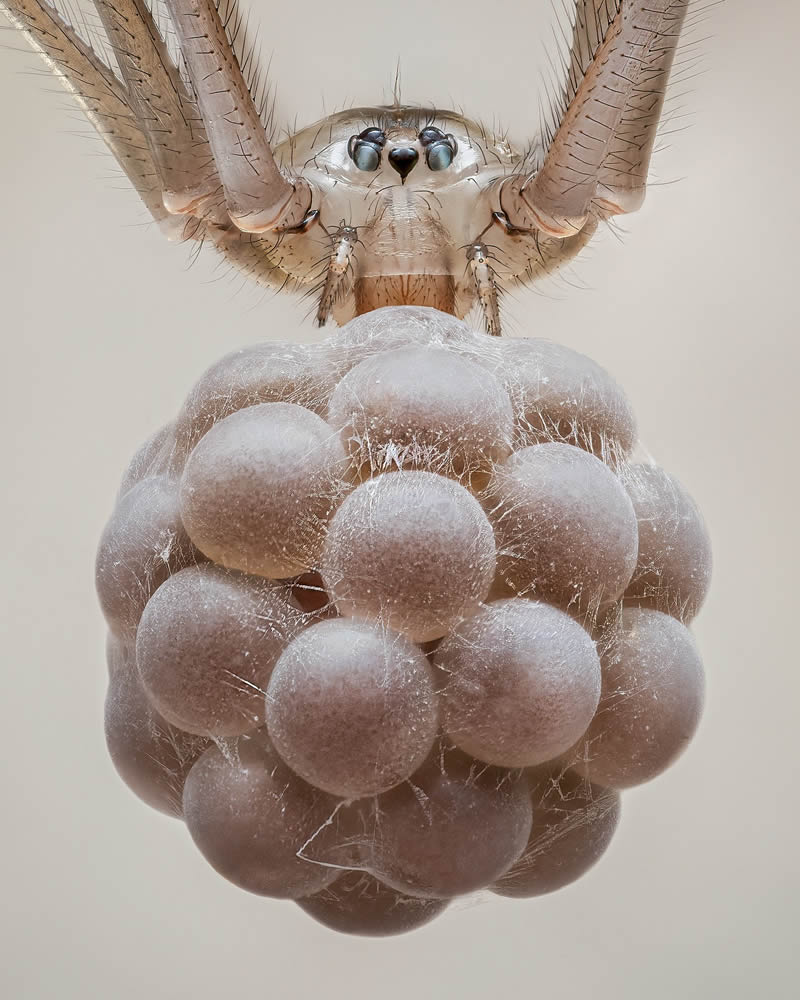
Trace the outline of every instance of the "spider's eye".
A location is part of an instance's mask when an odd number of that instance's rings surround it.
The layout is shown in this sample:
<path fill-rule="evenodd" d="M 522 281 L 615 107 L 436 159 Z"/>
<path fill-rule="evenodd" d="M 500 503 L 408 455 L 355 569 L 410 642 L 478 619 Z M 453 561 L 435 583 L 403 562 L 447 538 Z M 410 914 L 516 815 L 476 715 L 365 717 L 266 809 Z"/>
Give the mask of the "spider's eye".
<path fill-rule="evenodd" d="M 456 143 L 451 144 L 446 138 L 433 143 L 427 148 L 426 157 L 427 164 L 430 169 L 436 171 L 442 170 L 447 168 L 452 164 L 455 151 L 453 147 Z"/>
<path fill-rule="evenodd" d="M 423 146 L 427 146 L 439 140 L 443 140 L 445 137 L 443 132 L 438 128 L 431 126 L 427 126 L 419 133 L 419 140 Z"/>
<path fill-rule="evenodd" d="M 386 141 L 385 133 L 381 129 L 372 127 L 363 130 L 360 134 L 351 136 L 348 145 L 348 153 L 358 169 L 370 172 L 377 170 L 380 163 L 382 149 Z"/>
<path fill-rule="evenodd" d="M 358 138 L 374 144 L 382 148 L 385 145 L 386 139 L 385 133 L 379 128 L 367 128 L 360 133 Z"/>
<path fill-rule="evenodd" d="M 359 170 L 373 172 L 377 170 L 380 163 L 381 155 L 381 149 L 377 144 L 364 140 L 359 137 L 353 136 L 350 140 L 348 146 L 348 151 L 351 158 Z"/>

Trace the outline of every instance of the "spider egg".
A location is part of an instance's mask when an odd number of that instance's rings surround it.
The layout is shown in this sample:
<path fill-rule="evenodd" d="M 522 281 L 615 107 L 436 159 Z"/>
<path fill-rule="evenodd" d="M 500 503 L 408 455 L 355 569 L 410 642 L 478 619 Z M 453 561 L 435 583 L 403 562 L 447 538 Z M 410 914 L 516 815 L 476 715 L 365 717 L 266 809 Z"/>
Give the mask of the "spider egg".
<path fill-rule="evenodd" d="M 428 923 L 442 913 L 448 904 L 447 900 L 418 898 L 401 893 L 385 885 L 367 873 L 354 871 L 347 873 L 321 892 L 297 901 L 300 908 L 328 928 L 344 933 L 373 937 L 381 937 L 409 932 Z"/>
<path fill-rule="evenodd" d="M 535 338 L 519 338 L 503 342 L 503 350 L 496 355 L 492 368 L 510 395 L 515 415 L 515 447 L 519 448 L 538 443 L 557 441 L 583 448 L 609 464 L 617 465 L 633 447 L 636 439 L 636 423 L 631 407 L 622 389 L 604 369 L 589 358 L 562 345 Z"/>
<path fill-rule="evenodd" d="M 136 667 L 133 642 L 116 639 L 111 636 L 108 645 L 110 676 L 104 711 L 106 745 L 116 771 L 128 787 L 142 800 L 153 808 L 172 816 L 180 816 L 182 812 L 182 788 L 189 770 L 208 745 L 209 740 L 174 729 L 156 712 L 143 691 Z"/>
<path fill-rule="evenodd" d="M 217 747 L 210 748 L 191 769 L 184 787 L 183 806 L 187 827 L 198 849 L 219 874 L 240 887 L 254 893 L 281 898 L 296 898 L 318 892 L 336 878 L 341 870 L 319 860 L 321 849 L 317 843 L 336 808 L 335 800 L 306 784 L 283 765 L 261 732 L 243 738 L 225 752 Z"/>
<path fill-rule="evenodd" d="M 401 892 L 429 898 L 449 898 L 478 890 L 497 880 L 521 856 L 530 834 L 532 811 L 528 785 L 522 773 L 489 767 L 450 751 L 441 757 L 435 755 L 404 784 L 377 798 L 367 816 L 370 852 L 366 867 L 383 882 Z"/>
<path fill-rule="evenodd" d="M 619 822 L 620 810 L 619 792 L 592 784 L 568 770 L 562 774 L 542 774 L 532 780 L 533 821 L 528 843 L 522 856 L 490 889 L 498 895 L 517 898 L 533 897 L 559 889 L 575 881 L 587 872 L 607 850 Z"/>
<path fill-rule="evenodd" d="M 441 347 L 412 346 L 380 353 L 359 363 L 341 380 L 330 400 L 328 422 L 339 431 L 343 442 L 364 476 L 401 467 L 424 469 L 470 482 L 476 474 L 486 473 L 493 463 L 505 459 L 511 452 L 512 413 L 510 400 L 496 378 L 480 366 Z"/>
<path fill-rule="evenodd" d="M 174 425 L 170 423 L 163 426 L 149 437 L 140 448 L 136 451 L 127 468 L 120 485 L 117 497 L 117 502 L 134 486 L 142 480 L 162 475 L 168 472 L 175 438 Z"/>
<path fill-rule="evenodd" d="M 172 724 L 185 731 L 214 737 L 233 736 L 252 730 L 264 720 L 264 695 L 274 665 L 295 630 L 299 611 L 288 602 L 286 589 L 265 580 L 243 575 L 208 564 L 180 571 L 168 580 L 147 604 L 137 633 L 136 658 L 144 689 L 156 709 Z"/>
<path fill-rule="evenodd" d="M 675 760 L 696 730 L 703 703 L 703 670 L 686 623 L 698 611 L 708 587 L 712 556 L 702 518 L 684 488 L 660 468 L 628 464 L 636 432 L 629 405 L 612 379 L 591 361 L 555 344 L 487 337 L 436 310 L 412 306 L 381 309 L 349 323 L 337 337 L 314 347 L 268 344 L 237 351 L 210 368 L 194 387 L 177 420 L 152 436 L 129 465 L 97 555 L 97 589 L 109 625 L 106 741 L 119 776 L 147 804 L 183 819 L 203 856 L 224 878 L 253 893 L 292 900 L 322 925 L 346 933 L 378 937 L 407 932 L 436 918 L 452 898 L 487 888 L 498 896 L 529 897 L 557 890 L 582 876 L 607 849 L 618 823 L 621 789 L 648 781 Z"/>
<path fill-rule="evenodd" d="M 664 470 L 652 465 L 631 465 L 625 471 L 624 482 L 637 515 L 639 544 L 636 570 L 624 594 L 624 603 L 657 609 L 687 622 L 697 614 L 706 596 L 710 582 L 712 559 L 710 541 L 702 515 L 693 500 L 679 482 Z"/>
<path fill-rule="evenodd" d="M 340 619 L 321 622 L 306 629 L 289 644 L 274 667 L 267 694 L 266 720 L 270 737 L 281 758 L 299 775 L 318 788 L 351 800 L 385 791 L 411 775 L 427 757 L 437 731 L 437 708 L 431 668 L 422 651 L 407 639 L 376 624 Z"/>
<path fill-rule="evenodd" d="M 348 462 L 338 437 L 319 416 L 295 404 L 265 403 L 244 408 L 213 425 L 189 456 L 180 485 L 181 513 L 189 535 L 200 550 L 220 565 L 276 579 L 291 577 L 314 568 L 321 549 L 326 523 L 347 489 L 343 478 Z"/>
<path fill-rule="evenodd" d="M 430 307 L 418 306 L 389 306 L 357 317 L 346 324 L 336 336 L 324 342 L 321 346 L 327 347 L 332 365 L 338 368 L 340 378 L 358 363 L 379 353 L 416 345 L 471 352 L 479 349 L 486 338 L 455 317 Z"/>
<path fill-rule="evenodd" d="M 95 577 L 99 601 L 109 627 L 119 636 L 133 636 L 147 601 L 170 575 L 202 558 L 188 537 L 180 516 L 177 483 L 164 475 L 144 479 L 132 486 L 119 500 L 101 538 L 96 558 Z"/>
<path fill-rule="evenodd" d="M 175 425 L 176 451 L 180 461 L 184 461 L 202 437 L 219 421 L 241 409 L 263 403 L 274 402 L 294 403 L 312 409 L 325 405 L 326 396 L 331 390 L 324 365 L 319 361 L 320 353 L 315 346 L 270 342 L 249 346 L 228 354 L 211 366 L 194 386 L 180 411 Z"/>
<path fill-rule="evenodd" d="M 362 484 L 344 500 L 332 519 L 322 555 L 321 573 L 342 614 L 380 623 L 421 643 L 443 636 L 456 622 L 477 612 L 491 585 L 495 567 L 495 544 L 491 526 L 476 499 L 458 483 L 432 473 L 420 471 L 387 472 Z"/>
<path fill-rule="evenodd" d="M 558 442 L 524 447 L 499 467 L 483 498 L 498 540 L 498 574 L 516 592 L 551 602 L 565 609 L 593 610 L 617 599 L 628 585 L 636 565 L 638 536 L 636 518 L 632 504 L 618 478 L 597 458 L 578 448 Z"/>
<path fill-rule="evenodd" d="M 625 608 L 616 631 L 602 658 L 603 680 L 600 704 L 591 725 L 572 750 L 561 759 L 593 782 L 613 788 L 626 788 L 650 780 L 666 769 L 688 745 L 698 725 L 703 706 L 704 690 L 703 669 L 691 632 L 671 616 L 649 609 Z"/>
<path fill-rule="evenodd" d="M 590 724 L 600 697 L 600 662 L 593 642 L 584 628 L 564 612 L 539 602 L 513 598 L 491 603 L 473 617 L 462 622 L 439 645 L 432 660 L 441 673 L 440 690 L 444 731 L 462 750 L 486 762 L 507 767 L 531 766 L 553 759 L 568 749 Z"/>

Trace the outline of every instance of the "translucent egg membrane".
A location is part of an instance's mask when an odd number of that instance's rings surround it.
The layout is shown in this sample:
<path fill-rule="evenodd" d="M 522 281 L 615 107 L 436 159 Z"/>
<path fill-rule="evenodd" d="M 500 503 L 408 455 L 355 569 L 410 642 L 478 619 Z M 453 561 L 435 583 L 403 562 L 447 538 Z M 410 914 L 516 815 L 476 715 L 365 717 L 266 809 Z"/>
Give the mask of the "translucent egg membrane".
<path fill-rule="evenodd" d="M 703 700 L 703 670 L 688 624 L 704 602 L 712 560 L 703 518 L 686 490 L 666 470 L 629 461 L 637 438 L 634 417 L 621 387 L 595 362 L 551 341 L 491 338 L 436 310 L 393 306 L 360 317 L 319 345 L 263 344 L 233 352 L 211 367 L 192 388 L 176 419 L 142 445 L 125 474 L 96 558 L 97 590 L 109 631 L 106 739 L 119 776 L 144 803 L 184 820 L 193 842 L 219 874 L 249 892 L 292 901 L 327 928 L 379 937 L 413 930 L 443 915 L 450 900 L 483 889 L 514 899 L 555 891 L 582 876 L 607 849 L 620 818 L 620 791 L 656 777 L 680 755 L 698 726 Z"/>

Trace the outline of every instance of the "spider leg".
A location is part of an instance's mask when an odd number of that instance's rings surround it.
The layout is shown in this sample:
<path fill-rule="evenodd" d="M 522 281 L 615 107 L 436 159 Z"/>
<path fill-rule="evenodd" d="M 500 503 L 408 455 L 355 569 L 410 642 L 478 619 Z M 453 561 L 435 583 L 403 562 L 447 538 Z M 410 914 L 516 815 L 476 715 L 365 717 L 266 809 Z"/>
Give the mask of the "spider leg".
<path fill-rule="evenodd" d="M 270 260 L 267 252 L 272 248 L 272 244 L 265 245 L 263 238 L 255 234 L 243 233 L 231 226 L 226 231 L 217 226 L 209 226 L 205 234 L 230 265 L 258 285 L 280 291 L 287 287 L 294 287 L 293 280 L 281 267 Z"/>
<path fill-rule="evenodd" d="M 153 217 L 157 222 L 168 225 L 169 215 L 163 206 L 160 178 L 148 143 L 132 107 L 129 93 L 112 71 L 54 8 L 42 0 L 0 0 L 0 8 L 14 25 L 22 31 L 34 49 L 38 51 L 68 91 L 72 93 L 124 171 Z"/>
<path fill-rule="evenodd" d="M 311 191 L 306 182 L 298 179 L 293 183 L 285 178 L 275 162 L 265 130 L 213 0 L 164 0 L 174 25 L 223 188 L 228 212 L 235 225 L 244 232 L 258 233 L 301 224 L 311 204 Z"/>
<path fill-rule="evenodd" d="M 643 203 L 650 157 L 678 40 L 690 0 L 578 0 L 563 114 L 539 172 L 507 179 L 500 190 L 500 206 L 513 227 L 536 228 L 551 236 L 566 237 L 581 231 L 594 205 L 597 212 L 608 215 L 635 211 Z"/>
<path fill-rule="evenodd" d="M 168 53 L 163 39 L 144 0 L 95 0 L 95 5 L 112 46 L 133 108 L 146 139 L 160 178 L 164 205 L 171 214 L 208 214 L 210 209 L 216 223 L 228 222 L 223 209 L 208 205 L 220 186 L 205 129 L 193 96 L 189 95 Z"/>

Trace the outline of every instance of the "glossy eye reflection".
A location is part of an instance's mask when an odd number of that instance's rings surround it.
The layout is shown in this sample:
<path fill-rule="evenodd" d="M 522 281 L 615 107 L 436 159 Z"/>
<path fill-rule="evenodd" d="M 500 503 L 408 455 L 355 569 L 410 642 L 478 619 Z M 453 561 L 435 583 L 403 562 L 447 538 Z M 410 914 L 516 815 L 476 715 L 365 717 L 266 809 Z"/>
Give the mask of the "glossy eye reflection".
<path fill-rule="evenodd" d="M 419 133 L 419 139 L 423 146 L 427 146 L 439 140 L 443 140 L 445 137 L 444 133 L 438 128 L 431 126 L 427 126 Z"/>
<path fill-rule="evenodd" d="M 356 166 L 363 171 L 376 171 L 380 162 L 380 150 L 375 145 L 361 141 L 356 143 L 352 154 L 352 158 Z"/>
<path fill-rule="evenodd" d="M 386 140 L 384 132 L 377 128 L 371 127 L 364 130 L 358 135 L 351 136 L 348 145 L 348 153 L 358 169 L 364 171 L 373 172 L 378 169 L 381 158 L 381 152 Z"/>
<path fill-rule="evenodd" d="M 430 169 L 436 171 L 448 168 L 452 163 L 457 151 L 457 142 L 452 134 L 446 134 L 434 126 L 428 126 L 419 133 L 419 139 L 425 150 L 427 164 Z"/>
<path fill-rule="evenodd" d="M 429 147 L 426 154 L 426 158 L 428 166 L 431 170 L 440 170 L 445 169 L 451 165 L 454 157 L 454 151 L 448 142 L 444 140 L 435 143 Z"/>

